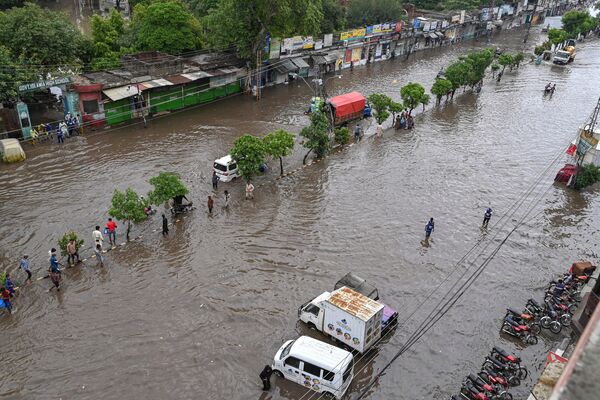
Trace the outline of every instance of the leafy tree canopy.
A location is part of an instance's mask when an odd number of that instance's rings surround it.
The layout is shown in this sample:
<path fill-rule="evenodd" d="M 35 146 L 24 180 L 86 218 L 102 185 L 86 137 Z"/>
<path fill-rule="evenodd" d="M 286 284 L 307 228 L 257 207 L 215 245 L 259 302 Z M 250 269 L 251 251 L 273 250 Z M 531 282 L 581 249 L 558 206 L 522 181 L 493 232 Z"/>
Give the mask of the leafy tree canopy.
<path fill-rule="evenodd" d="M 243 1 L 235 0 L 221 0 L 216 8 L 203 19 L 206 39 L 209 44 L 217 48 L 226 49 L 233 45 L 241 58 L 255 60 L 257 50 L 264 45 L 265 34 L 270 33 L 272 37 L 285 37 L 292 34 L 307 35 L 313 35 L 319 33 L 323 15 L 321 0 L 280 0 L 276 1 L 266 0 Z"/>
<path fill-rule="evenodd" d="M 189 11 L 184 4 L 176 0 L 154 1 L 149 4 L 141 3 L 135 6 L 132 24 L 133 39 L 136 48 L 140 50 L 155 50 L 173 54 L 179 54 L 183 52 L 200 48 L 200 40 L 201 26 L 199 22 Z"/>
<path fill-rule="evenodd" d="M 368 96 L 368 100 L 375 112 L 375 116 L 378 124 L 382 124 L 390 115 L 390 111 L 389 109 L 393 101 L 389 96 L 383 94 L 375 93 Z"/>
<path fill-rule="evenodd" d="M 251 180 L 254 176 L 259 174 L 261 164 L 264 164 L 266 152 L 265 146 L 262 140 L 250 134 L 246 134 L 235 140 L 233 147 L 230 152 L 231 156 L 237 163 L 239 174 L 247 181 Z"/>
<path fill-rule="evenodd" d="M 591 16 L 588 11 L 571 10 L 565 13 L 562 17 L 563 30 L 572 38 L 574 38 L 579 34 L 587 33 L 591 30 L 595 29 L 598 25 L 598 20 Z"/>
<path fill-rule="evenodd" d="M 345 10 L 341 5 L 339 1 L 335 0 L 322 0 L 322 5 L 323 17 L 320 26 L 320 33 L 331 33 L 345 29 L 346 25 L 346 21 Z"/>
<path fill-rule="evenodd" d="M 350 27 L 358 27 L 399 20 L 404 14 L 401 2 L 397 0 L 353 0 L 349 2 L 347 10 L 347 22 Z"/>
<path fill-rule="evenodd" d="M 17 88 L 19 84 L 36 79 L 36 74 L 29 69 L 21 67 L 18 62 L 14 61 L 9 50 L 0 44 L 0 102 L 7 101 L 7 100 L 14 101 L 18 95 Z"/>
<path fill-rule="evenodd" d="M 131 228 L 131 223 L 138 223 L 145 220 L 148 217 L 144 211 L 145 203 L 136 192 L 132 188 L 127 188 L 125 192 L 122 192 L 117 189 L 115 189 L 108 214 L 116 219 L 127 223 L 127 239 L 128 241 Z"/>
<path fill-rule="evenodd" d="M 330 147 L 328 131 L 329 133 L 329 122 L 326 115 L 321 109 L 311 114 L 311 121 L 310 125 L 302 129 L 300 135 L 305 138 L 304 145 L 309 150 L 304 158 L 304 162 L 312 150 L 319 158 L 324 156 L 329 150 Z"/>
<path fill-rule="evenodd" d="M 452 81 L 451 83 L 448 79 L 442 78 L 437 78 L 431 88 L 431 93 L 435 95 L 437 99 L 438 104 L 442 97 L 449 94 L 453 89 Z"/>
<path fill-rule="evenodd" d="M 77 28 L 69 19 L 66 14 L 45 9 L 31 3 L 26 3 L 24 7 L 11 9 L 0 13 L 0 42 L 10 53 L 11 59 L 32 67 L 36 67 L 41 74 L 58 70 L 58 66 L 78 66 L 89 62 L 91 55 L 91 43 Z"/>
<path fill-rule="evenodd" d="M 412 110 L 421 104 L 427 104 L 423 103 L 426 99 L 427 103 L 429 100 L 424 98 L 425 96 L 428 98 L 429 96 L 425 94 L 425 90 L 423 86 L 418 83 L 413 83 L 411 82 L 401 88 L 401 97 L 405 106 L 405 107 L 409 108 L 409 114 L 411 114 Z"/>
<path fill-rule="evenodd" d="M 548 31 L 548 38 L 552 44 L 557 45 L 564 42 L 565 41 L 569 38 L 569 34 L 565 31 L 562 29 L 550 28 Z"/>
<path fill-rule="evenodd" d="M 280 164 L 281 175 L 283 175 L 283 162 L 282 158 L 291 154 L 293 150 L 295 137 L 294 135 L 284 130 L 280 129 L 266 135 L 263 139 L 264 146 L 266 154 L 267 154 L 275 158 L 279 158 Z"/>
<path fill-rule="evenodd" d="M 190 192 L 188 188 L 182 183 L 178 174 L 171 172 L 161 172 L 158 176 L 152 177 L 149 181 L 154 188 L 151 192 L 148 193 L 148 197 L 150 202 L 155 205 L 160 205 L 178 196 L 183 196 Z"/>

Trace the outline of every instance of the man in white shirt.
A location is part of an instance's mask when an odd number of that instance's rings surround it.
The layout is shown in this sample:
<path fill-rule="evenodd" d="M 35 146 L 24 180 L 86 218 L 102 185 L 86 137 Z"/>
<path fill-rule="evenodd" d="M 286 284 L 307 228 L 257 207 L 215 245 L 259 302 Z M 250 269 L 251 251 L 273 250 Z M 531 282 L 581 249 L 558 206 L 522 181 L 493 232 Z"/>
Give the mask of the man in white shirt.
<path fill-rule="evenodd" d="M 94 243 L 93 248 L 95 248 L 97 244 L 100 244 L 101 248 L 103 244 L 103 235 L 101 231 L 100 230 L 100 226 L 96 226 L 95 229 L 92 234 L 93 242 Z"/>

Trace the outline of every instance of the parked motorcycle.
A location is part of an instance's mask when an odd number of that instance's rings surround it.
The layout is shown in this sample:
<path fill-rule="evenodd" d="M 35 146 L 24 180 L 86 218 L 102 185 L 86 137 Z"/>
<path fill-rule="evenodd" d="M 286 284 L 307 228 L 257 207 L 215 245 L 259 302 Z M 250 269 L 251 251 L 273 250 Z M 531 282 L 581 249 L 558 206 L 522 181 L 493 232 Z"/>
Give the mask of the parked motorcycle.
<path fill-rule="evenodd" d="M 473 374 L 471 374 L 466 378 L 473 383 L 476 388 L 482 392 L 491 400 L 512 400 L 513 396 L 509 393 L 501 386 L 497 386 L 489 383 L 484 380 L 480 377 Z"/>
<path fill-rule="evenodd" d="M 507 352 L 503 349 L 499 347 L 495 346 L 491 351 L 490 356 L 497 359 L 498 361 L 506 363 L 510 365 L 514 365 L 516 368 L 518 378 L 522 380 L 526 378 L 528 374 L 527 368 L 521 365 L 521 358 Z"/>
<path fill-rule="evenodd" d="M 499 385 L 506 389 L 507 389 L 511 386 L 508 381 L 505 377 L 500 374 L 496 372 L 488 365 L 481 368 L 483 369 L 477 375 L 482 378 L 482 379 L 489 383 Z"/>
<path fill-rule="evenodd" d="M 530 328 L 526 325 L 522 324 L 514 319 L 510 315 L 506 315 L 504 319 L 501 331 L 518 338 L 522 340 L 524 343 L 534 345 L 538 343 L 538 339 L 536 335 L 531 332 Z"/>
<path fill-rule="evenodd" d="M 502 362 L 490 357 L 486 356 L 485 360 L 482 366 L 482 371 L 491 371 L 504 377 L 510 386 L 516 386 L 520 385 L 521 380 L 518 376 L 520 369 L 515 365 Z"/>
<path fill-rule="evenodd" d="M 522 313 L 516 310 L 510 308 L 506 308 L 507 316 L 511 316 L 514 321 L 519 323 L 523 325 L 527 325 L 529 328 L 532 334 L 537 335 L 541 332 L 541 327 L 539 323 L 535 321 L 535 315 L 528 313 Z"/>

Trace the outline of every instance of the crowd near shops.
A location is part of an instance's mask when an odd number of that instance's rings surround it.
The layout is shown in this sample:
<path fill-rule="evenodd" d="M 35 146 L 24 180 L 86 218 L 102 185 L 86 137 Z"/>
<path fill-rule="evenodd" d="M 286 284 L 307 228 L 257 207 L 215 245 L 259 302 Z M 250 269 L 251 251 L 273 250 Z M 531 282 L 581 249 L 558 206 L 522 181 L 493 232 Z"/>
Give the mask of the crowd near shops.
<path fill-rule="evenodd" d="M 573 0 L 545 0 L 532 4 L 526 0 L 471 11 L 442 12 L 424 11 L 408 8 L 408 21 L 394 21 L 352 29 L 343 32 L 326 34 L 320 37 L 298 36 L 287 38 L 269 37 L 261 54 L 262 63 L 255 67 L 229 53 L 205 53 L 182 57 L 154 51 L 124 56 L 119 69 L 88 73 L 29 84 L 24 90 L 43 89 L 60 90 L 65 114 L 77 119 L 77 126 L 94 129 L 142 120 L 189 107 L 212 102 L 224 97 L 247 91 L 255 94 L 265 87 L 308 78 L 318 78 L 371 63 L 402 57 L 428 49 L 456 44 L 466 40 L 484 37 L 531 24 L 542 24 L 546 16 L 559 14 L 578 3 Z M 33 140 L 56 133 L 56 141 L 61 142 L 72 133 L 73 122 L 65 118 L 68 134 L 58 126 L 61 120 L 50 123 L 30 122 L 27 104 L 21 102 L 15 109 L 18 116 L 6 136 Z"/>

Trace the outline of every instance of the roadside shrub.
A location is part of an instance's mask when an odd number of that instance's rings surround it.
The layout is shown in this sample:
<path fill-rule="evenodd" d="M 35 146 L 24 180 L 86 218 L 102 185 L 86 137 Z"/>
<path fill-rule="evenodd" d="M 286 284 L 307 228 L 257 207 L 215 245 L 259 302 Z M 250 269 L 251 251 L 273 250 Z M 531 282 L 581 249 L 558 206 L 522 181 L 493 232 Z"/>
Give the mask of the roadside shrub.
<path fill-rule="evenodd" d="M 350 142 L 350 133 L 348 128 L 346 127 L 336 128 L 334 134 L 334 138 L 335 142 L 341 145 L 344 145 Z"/>
<path fill-rule="evenodd" d="M 589 164 L 581 167 L 577 174 L 577 178 L 575 186 L 576 189 L 581 189 L 591 185 L 599 181 L 600 181 L 600 167 L 592 164 Z"/>

